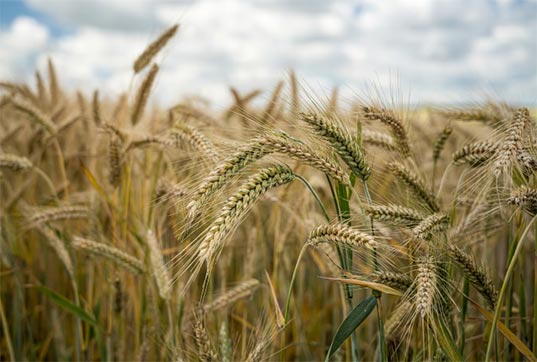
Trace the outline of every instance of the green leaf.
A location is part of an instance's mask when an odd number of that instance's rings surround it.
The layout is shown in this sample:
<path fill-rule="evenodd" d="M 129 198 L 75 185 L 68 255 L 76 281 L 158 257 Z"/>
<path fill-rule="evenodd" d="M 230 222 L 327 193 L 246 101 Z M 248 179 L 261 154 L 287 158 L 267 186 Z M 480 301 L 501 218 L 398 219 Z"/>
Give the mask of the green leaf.
<path fill-rule="evenodd" d="M 339 327 L 333 339 L 324 362 L 326 362 L 335 353 L 344 342 L 360 325 L 369 315 L 373 310 L 377 303 L 377 298 L 373 296 L 369 296 L 356 306 L 348 315 Z"/>
<path fill-rule="evenodd" d="M 83 309 L 70 301 L 63 296 L 44 286 L 36 286 L 36 288 L 48 297 L 56 304 L 68 312 L 79 318 L 81 320 L 86 322 L 95 327 L 99 327 L 97 320 Z"/>
<path fill-rule="evenodd" d="M 446 325 L 442 320 L 439 319 L 434 321 L 436 328 L 436 334 L 435 334 L 437 341 L 444 352 L 449 361 L 457 362 L 458 361 L 463 361 L 462 357 L 459 353 L 456 345 Z"/>

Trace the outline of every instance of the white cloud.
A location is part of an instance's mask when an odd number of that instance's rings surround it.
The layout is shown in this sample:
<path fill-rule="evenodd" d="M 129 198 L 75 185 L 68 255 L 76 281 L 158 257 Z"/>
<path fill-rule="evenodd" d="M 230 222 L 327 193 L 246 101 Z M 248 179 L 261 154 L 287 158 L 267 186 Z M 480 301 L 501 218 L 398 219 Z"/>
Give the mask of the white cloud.
<path fill-rule="evenodd" d="M 0 79 L 13 81 L 21 79 L 28 75 L 27 73 L 32 70 L 37 55 L 41 52 L 46 50 L 49 40 L 49 33 L 46 27 L 40 24 L 32 18 L 24 17 L 18 17 L 12 24 L 10 28 L 3 32 L 0 32 Z"/>
<path fill-rule="evenodd" d="M 90 90 L 96 87 L 113 94 L 129 89 L 132 79 L 131 63 L 136 56 L 154 36 L 171 24 L 180 21 L 180 31 L 158 59 L 163 68 L 157 82 L 156 97 L 167 105 L 186 94 L 201 94 L 222 107 L 229 99 L 227 87 L 232 85 L 244 90 L 270 87 L 292 67 L 310 88 L 344 85 L 359 92 L 367 80 L 391 80 L 398 73 L 403 87 L 410 87 L 413 102 L 443 102 L 477 100 L 486 89 L 510 101 L 535 103 L 537 91 L 537 21 L 534 16 L 537 3 L 481 0 L 469 2 L 461 0 L 380 1 L 368 0 L 352 2 L 348 1 L 301 0 L 290 2 L 282 0 L 208 0 L 173 2 L 162 0 L 96 0 L 92 1 L 28 0 L 29 5 L 50 15 L 60 23 L 75 26 L 75 32 L 55 38 L 50 37 L 44 26 L 28 18 L 19 19 L 4 33 L 0 33 L 0 48 L 15 56 L 0 59 L 0 76 L 15 73 L 17 77 L 32 71 L 33 61 L 19 62 L 40 53 L 38 64 L 42 66 L 47 53 L 52 55 L 61 70 L 61 76 L 70 86 Z M 21 43 L 13 39 L 23 37 L 30 32 L 33 40 Z M 40 40 L 36 42 L 34 33 L 42 33 Z M 11 67 L 18 68 L 17 72 L 11 72 Z"/>

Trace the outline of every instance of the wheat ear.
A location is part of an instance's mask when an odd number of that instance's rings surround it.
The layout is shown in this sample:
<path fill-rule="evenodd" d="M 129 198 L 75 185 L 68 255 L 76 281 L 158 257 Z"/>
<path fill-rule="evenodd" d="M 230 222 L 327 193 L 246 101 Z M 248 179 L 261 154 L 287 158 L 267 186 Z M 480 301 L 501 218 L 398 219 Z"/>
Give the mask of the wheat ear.
<path fill-rule="evenodd" d="M 320 243 L 329 242 L 338 245 L 346 246 L 354 249 L 365 248 L 372 250 L 376 249 L 378 244 L 375 240 L 373 236 L 353 229 L 345 224 L 338 223 L 334 224 L 321 225 L 315 228 L 311 231 L 307 241 L 311 245 L 315 246 Z"/>
<path fill-rule="evenodd" d="M 497 151 L 497 156 L 494 162 L 492 170 L 493 174 L 497 177 L 506 172 L 511 164 L 511 159 L 516 156 L 517 152 L 521 149 L 522 143 L 524 136 L 524 130 L 531 122 L 528 108 L 520 108 L 511 119 L 510 124 L 506 130 L 506 134 Z"/>
<path fill-rule="evenodd" d="M 200 360 L 204 362 L 208 362 L 217 361 L 218 359 L 217 355 L 213 350 L 212 344 L 210 340 L 206 329 L 205 322 L 203 315 L 199 311 L 196 314 L 196 319 L 194 327 L 194 331 L 195 341 L 198 348 L 198 356 Z"/>
<path fill-rule="evenodd" d="M 231 196 L 227 200 L 216 219 L 209 228 L 199 247 L 198 255 L 201 261 L 210 262 L 216 259 L 223 246 L 224 238 L 236 225 L 237 221 L 241 219 L 255 202 L 265 193 L 272 188 L 286 184 L 295 179 L 295 175 L 289 167 L 285 165 L 274 165 L 262 169 L 252 176 Z"/>
<path fill-rule="evenodd" d="M 498 294 L 498 293 L 491 278 L 488 276 L 483 267 L 480 266 L 473 257 L 454 245 L 449 245 L 448 250 L 449 255 L 452 259 L 464 272 L 471 283 L 485 299 L 492 310 L 494 310 Z"/>
<path fill-rule="evenodd" d="M 417 267 L 417 273 L 415 281 L 416 285 L 415 301 L 416 305 L 416 309 L 422 318 L 431 314 L 434 303 L 437 280 L 437 269 L 433 258 L 429 257 L 425 257 L 422 259 L 418 260 Z"/>
<path fill-rule="evenodd" d="M 38 211 L 29 216 L 28 219 L 30 225 L 34 227 L 50 222 L 62 220 L 77 219 L 84 219 L 90 217 L 90 211 L 87 207 L 83 206 L 62 206 L 60 207 L 49 207 Z"/>
<path fill-rule="evenodd" d="M 433 148 L 433 162 L 437 162 L 440 157 L 440 155 L 445 146 L 446 143 L 451 134 L 452 134 L 453 130 L 450 126 L 446 126 L 440 133 L 437 137 L 434 143 Z"/>
<path fill-rule="evenodd" d="M 233 304 L 237 301 L 241 299 L 245 298 L 253 294 L 260 285 L 259 281 L 256 279 L 251 279 L 241 283 L 235 287 L 231 289 L 222 295 L 216 298 L 211 302 L 204 305 L 202 309 L 206 312 L 215 311 L 223 309 Z"/>
<path fill-rule="evenodd" d="M 137 274 L 143 274 L 145 270 L 143 263 L 135 257 L 121 250 L 104 243 L 99 242 L 75 236 L 70 245 L 77 250 L 81 250 L 94 255 L 103 257 Z"/>
<path fill-rule="evenodd" d="M 357 176 L 364 180 L 365 180 L 370 176 L 371 172 L 362 149 L 353 139 L 350 134 L 334 122 L 316 114 L 307 114 L 301 113 L 301 119 L 310 126 L 314 133 L 329 143 L 340 156 L 353 172 Z"/>
<path fill-rule="evenodd" d="M 419 177 L 402 164 L 396 161 L 394 161 L 390 163 L 389 162 L 388 167 L 402 182 L 408 186 L 410 190 L 424 202 L 426 203 L 429 208 L 433 211 L 439 211 L 439 205 L 437 200 L 435 196 L 427 190 L 424 183 L 420 177 Z"/>
<path fill-rule="evenodd" d="M 171 279 L 165 264 L 162 253 L 155 235 L 152 230 L 148 230 L 146 240 L 148 246 L 150 259 L 151 263 L 152 271 L 156 281 L 160 296 L 166 300 L 170 298 L 171 286 Z"/>
<path fill-rule="evenodd" d="M 413 227 L 419 224 L 426 216 L 414 209 L 401 206 L 397 205 L 381 205 L 377 206 L 369 205 L 371 206 L 366 206 L 365 210 L 367 214 L 377 220 L 391 223 L 391 224 L 407 226 L 408 227 Z"/>
<path fill-rule="evenodd" d="M 15 99 L 11 99 L 11 102 L 15 109 L 24 114 L 32 121 L 36 123 L 45 129 L 49 134 L 54 135 L 57 131 L 56 126 L 49 117 L 40 110 L 35 107 L 27 102 Z"/>
<path fill-rule="evenodd" d="M 144 51 L 138 56 L 133 65 L 134 72 L 138 73 L 148 65 L 154 57 L 167 43 L 176 33 L 180 25 L 175 24 L 164 32 L 156 39 L 148 45 Z"/>
<path fill-rule="evenodd" d="M 508 199 L 509 204 L 518 206 L 524 209 L 532 215 L 537 214 L 537 189 L 533 188 L 529 188 L 525 186 L 520 186 L 512 191 L 510 196 Z"/>
<path fill-rule="evenodd" d="M 435 213 L 427 217 L 414 228 L 413 232 L 416 238 L 422 240 L 429 240 L 434 233 L 444 231 L 446 230 L 449 224 L 449 216 L 439 213 Z"/>
<path fill-rule="evenodd" d="M 393 151 L 397 149 L 397 147 L 393 137 L 388 134 L 382 132 L 363 129 L 361 134 L 363 143 L 372 145 L 380 147 L 385 149 L 389 151 Z"/>
<path fill-rule="evenodd" d="M 185 142 L 200 152 L 212 162 L 215 163 L 217 162 L 219 158 L 215 148 L 213 144 L 207 137 L 194 127 L 186 125 L 180 123 L 176 123 L 170 132 L 170 136 L 175 142 L 178 146 L 181 142 Z"/>
<path fill-rule="evenodd" d="M 39 227 L 39 230 L 45 237 L 49 243 L 49 244 L 54 250 L 66 269 L 66 270 L 71 278 L 74 278 L 74 268 L 68 251 L 64 243 L 56 234 L 53 229 L 47 226 Z"/>
<path fill-rule="evenodd" d="M 466 163 L 473 167 L 479 166 L 491 159 L 495 154 L 499 146 L 496 142 L 486 141 L 480 141 L 478 142 L 471 143 L 464 146 L 453 154 L 453 162 L 456 164 L 462 164 Z"/>
<path fill-rule="evenodd" d="M 407 133 L 402 123 L 395 115 L 392 111 L 385 110 L 370 106 L 363 106 L 362 109 L 365 118 L 372 120 L 378 120 L 384 124 L 389 127 L 403 157 L 406 157 L 410 156 L 410 148 Z"/>
<path fill-rule="evenodd" d="M 404 292 L 411 287 L 413 282 L 411 278 L 405 274 L 386 271 L 375 271 L 371 276 L 372 281 L 389 286 L 393 288 Z"/>
<path fill-rule="evenodd" d="M 143 81 L 138 89 L 135 100 L 133 108 L 131 115 L 131 121 L 133 125 L 137 124 L 143 115 L 151 89 L 159 69 L 158 65 L 153 64 Z"/>
<path fill-rule="evenodd" d="M 0 153 L 0 169 L 8 169 L 16 172 L 21 171 L 25 171 L 30 169 L 34 166 L 31 161 L 25 157 L 18 156 L 12 154 Z"/>

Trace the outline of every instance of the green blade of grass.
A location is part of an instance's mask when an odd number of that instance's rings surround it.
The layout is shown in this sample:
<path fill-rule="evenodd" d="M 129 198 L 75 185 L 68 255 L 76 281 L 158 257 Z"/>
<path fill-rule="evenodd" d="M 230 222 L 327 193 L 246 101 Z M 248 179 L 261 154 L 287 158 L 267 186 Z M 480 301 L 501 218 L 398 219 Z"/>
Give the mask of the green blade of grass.
<path fill-rule="evenodd" d="M 361 324 L 371 313 L 377 304 L 377 298 L 373 296 L 369 296 L 356 306 L 348 315 L 339 327 L 332 341 L 326 356 L 325 361 L 329 361 L 329 359 L 340 347 L 344 342 Z"/>
<path fill-rule="evenodd" d="M 44 286 L 35 286 L 35 288 L 45 295 L 53 302 L 66 311 L 72 314 L 77 317 L 81 320 L 86 322 L 95 327 L 99 327 L 97 320 L 91 315 L 83 309 L 67 299 L 63 296 Z"/>

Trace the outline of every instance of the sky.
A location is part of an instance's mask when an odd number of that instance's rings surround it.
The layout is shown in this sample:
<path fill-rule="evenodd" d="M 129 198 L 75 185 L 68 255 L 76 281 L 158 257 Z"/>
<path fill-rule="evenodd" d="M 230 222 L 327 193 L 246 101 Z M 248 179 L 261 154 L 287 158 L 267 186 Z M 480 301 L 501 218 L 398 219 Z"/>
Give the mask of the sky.
<path fill-rule="evenodd" d="M 132 88 L 139 78 L 133 75 L 132 62 L 149 42 L 174 23 L 181 24 L 177 35 L 156 59 L 161 68 L 154 90 L 154 100 L 166 106 L 192 95 L 206 97 L 216 109 L 223 108 L 231 101 L 229 85 L 245 92 L 259 88 L 265 90 L 263 96 L 266 100 L 278 80 L 286 78 L 289 70 L 294 69 L 304 88 L 318 95 L 328 94 L 336 85 L 345 99 L 371 94 L 372 89 L 380 89 L 384 98 L 400 92 L 412 104 L 445 104 L 479 102 L 488 97 L 531 106 L 537 106 L 537 0 L 200 0 L 0 0 L 0 81 L 33 81 L 35 69 L 45 71 L 47 57 L 51 57 L 56 64 L 61 82 L 69 89 L 79 89 L 88 94 L 97 88 L 106 95 L 115 96 Z"/>

